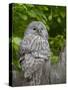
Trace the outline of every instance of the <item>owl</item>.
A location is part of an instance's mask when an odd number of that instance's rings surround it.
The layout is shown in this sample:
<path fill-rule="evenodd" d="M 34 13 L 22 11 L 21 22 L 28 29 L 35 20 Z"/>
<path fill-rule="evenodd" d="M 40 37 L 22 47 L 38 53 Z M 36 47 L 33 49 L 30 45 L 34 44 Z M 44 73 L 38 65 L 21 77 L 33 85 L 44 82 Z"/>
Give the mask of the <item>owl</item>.
<path fill-rule="evenodd" d="M 42 83 L 45 84 L 49 83 L 49 67 L 50 69 L 49 65 L 50 67 L 49 62 L 50 50 L 48 40 L 48 33 L 46 28 L 44 24 L 40 21 L 34 21 L 30 23 L 27 28 L 24 34 L 24 37 L 22 41 L 21 40 L 20 49 L 20 59 L 19 59 L 22 69 L 22 70 L 24 73 L 24 78 L 29 80 L 27 81 L 29 84 L 30 85 L 38 85 L 43 84 L 40 82 L 44 82 Z M 44 78 L 43 76 L 44 74 Z"/>

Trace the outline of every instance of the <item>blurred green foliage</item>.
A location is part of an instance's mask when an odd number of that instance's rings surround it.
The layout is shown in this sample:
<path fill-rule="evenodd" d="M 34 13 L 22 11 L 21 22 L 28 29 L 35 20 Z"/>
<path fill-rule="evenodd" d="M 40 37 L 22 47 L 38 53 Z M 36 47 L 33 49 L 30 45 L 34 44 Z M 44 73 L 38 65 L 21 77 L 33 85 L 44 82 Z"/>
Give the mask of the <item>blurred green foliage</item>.
<path fill-rule="evenodd" d="M 13 56 L 13 62 L 11 62 L 15 65 L 17 66 L 15 67 L 20 67 L 18 60 L 18 55 L 20 40 L 23 38 L 24 34 L 25 31 L 29 23 L 32 21 L 38 20 L 44 23 L 48 31 L 49 35 L 49 42 L 52 54 L 51 56 L 51 60 L 54 64 L 55 63 L 58 61 L 58 56 L 61 50 L 64 46 L 64 44 L 66 36 L 65 37 L 66 31 L 66 7 L 60 6 L 55 6 L 39 5 L 23 4 L 13 4 L 12 9 L 12 25 L 13 31 L 12 40 Z"/>

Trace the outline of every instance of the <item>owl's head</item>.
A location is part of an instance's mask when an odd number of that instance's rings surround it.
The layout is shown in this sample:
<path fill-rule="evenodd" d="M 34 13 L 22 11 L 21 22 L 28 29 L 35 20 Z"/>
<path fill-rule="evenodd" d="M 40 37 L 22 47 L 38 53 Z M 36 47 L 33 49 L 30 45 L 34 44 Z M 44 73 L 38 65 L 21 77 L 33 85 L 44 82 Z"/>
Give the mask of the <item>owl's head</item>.
<path fill-rule="evenodd" d="M 26 30 L 25 35 L 33 34 L 42 36 L 43 37 L 49 38 L 48 37 L 48 33 L 46 28 L 44 24 L 40 21 L 35 21 L 31 22 L 28 26 Z"/>

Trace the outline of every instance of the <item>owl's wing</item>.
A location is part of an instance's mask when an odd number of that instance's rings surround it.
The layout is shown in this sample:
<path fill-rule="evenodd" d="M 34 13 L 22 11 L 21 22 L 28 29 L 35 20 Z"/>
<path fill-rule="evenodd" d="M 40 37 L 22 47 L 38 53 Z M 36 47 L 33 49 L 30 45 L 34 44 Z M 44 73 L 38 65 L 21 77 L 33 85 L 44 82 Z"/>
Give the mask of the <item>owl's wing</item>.
<path fill-rule="evenodd" d="M 37 37 L 34 35 L 27 35 L 29 36 L 25 36 L 21 42 L 20 47 L 20 51 L 19 49 L 20 53 L 19 51 L 20 56 L 20 60 L 19 58 L 20 64 L 25 58 L 25 54 L 30 54 L 32 51 L 31 52 L 32 44 Z"/>
<path fill-rule="evenodd" d="M 33 44 L 37 37 L 33 35 L 28 36 L 24 37 L 24 38 L 21 43 L 20 48 L 20 60 L 22 68 L 23 71 L 24 69 L 24 76 L 27 77 L 31 77 L 32 76 L 32 72 L 33 74 L 39 67 L 38 63 L 39 64 L 41 64 L 42 60 L 39 62 L 39 59 L 36 60 L 32 55 L 32 50 Z M 35 45 L 34 48 L 36 47 Z"/>
<path fill-rule="evenodd" d="M 21 42 L 20 45 L 20 53 L 19 51 L 20 55 L 20 59 L 19 59 L 21 63 L 22 59 L 23 61 L 24 59 L 25 54 L 30 53 L 31 49 L 31 45 L 32 37 L 30 36 L 25 36 Z"/>

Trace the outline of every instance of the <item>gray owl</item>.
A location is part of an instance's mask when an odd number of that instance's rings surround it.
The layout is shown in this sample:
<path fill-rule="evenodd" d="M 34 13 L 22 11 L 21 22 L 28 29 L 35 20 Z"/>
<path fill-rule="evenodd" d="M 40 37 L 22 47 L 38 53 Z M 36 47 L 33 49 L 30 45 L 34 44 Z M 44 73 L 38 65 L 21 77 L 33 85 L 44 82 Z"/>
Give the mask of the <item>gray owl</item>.
<path fill-rule="evenodd" d="M 49 70 L 50 66 L 49 68 L 50 64 L 49 66 L 50 61 L 49 63 L 50 50 L 48 40 L 48 33 L 45 26 L 42 22 L 38 21 L 34 21 L 30 23 L 27 28 L 25 34 L 24 32 L 24 37 L 22 41 L 21 40 L 20 51 L 20 60 L 19 58 L 21 65 L 22 69 L 24 72 L 24 77 L 25 79 L 29 78 L 29 85 L 36 85 L 45 84 L 49 83 Z M 41 83 L 42 82 L 44 83 Z"/>

